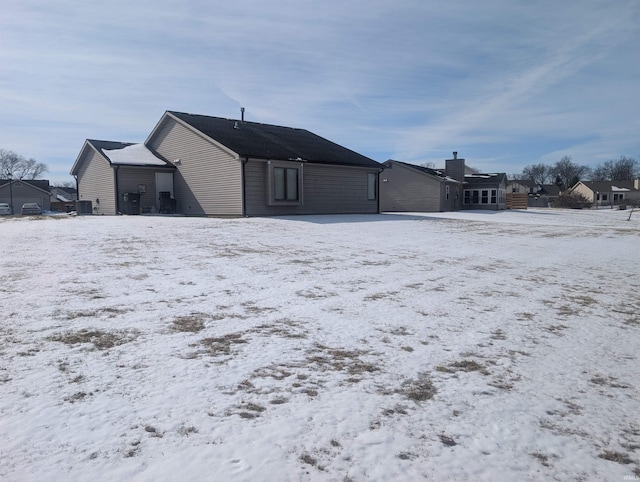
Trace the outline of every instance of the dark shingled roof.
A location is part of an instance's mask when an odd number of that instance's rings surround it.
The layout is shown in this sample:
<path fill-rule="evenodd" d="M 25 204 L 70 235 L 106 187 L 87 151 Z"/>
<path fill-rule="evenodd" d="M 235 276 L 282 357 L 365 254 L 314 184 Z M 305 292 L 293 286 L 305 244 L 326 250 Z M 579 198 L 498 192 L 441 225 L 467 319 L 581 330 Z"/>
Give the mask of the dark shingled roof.
<path fill-rule="evenodd" d="M 111 141 L 95 140 L 91 139 L 87 139 L 87 142 L 94 146 L 95 148 L 100 149 L 113 150 L 118 149 L 122 149 L 129 146 L 134 145 L 134 143 L 127 143 Z"/>
<path fill-rule="evenodd" d="M 479 173 L 475 174 L 465 174 L 465 182 L 471 184 L 487 184 L 487 185 L 499 183 L 503 181 L 506 183 L 507 177 L 505 173 Z"/>
<path fill-rule="evenodd" d="M 594 192 L 609 192 L 613 190 L 613 186 L 619 189 L 625 189 L 634 190 L 634 181 L 627 181 L 619 180 L 617 181 L 582 181 L 583 184 L 589 188 Z"/>
<path fill-rule="evenodd" d="M 423 166 L 417 165 L 391 159 L 390 159 L 383 164 L 387 167 L 391 167 L 391 163 L 395 163 L 409 167 L 425 173 L 443 180 L 454 182 L 460 182 L 452 178 L 447 177 L 444 171 L 436 169 Z"/>
<path fill-rule="evenodd" d="M 324 164 L 334 164 L 375 168 L 382 168 L 382 164 L 303 129 L 284 127 L 266 124 L 214 117 L 169 111 L 169 113 L 242 157 L 281 160 L 301 160 L 309 162 Z"/>
<path fill-rule="evenodd" d="M 13 179 L 14 186 L 16 182 L 23 182 L 31 185 L 41 190 L 49 192 L 50 188 L 49 184 L 49 180 L 37 180 L 17 179 Z M 8 179 L 0 179 L 0 186 L 6 184 L 10 182 Z"/>
<path fill-rule="evenodd" d="M 542 184 L 540 194 L 551 196 L 559 196 L 560 192 L 560 187 L 554 184 Z"/>
<path fill-rule="evenodd" d="M 532 180 L 528 179 L 514 179 L 516 180 L 511 180 L 510 183 L 517 183 L 521 185 L 526 186 L 530 188 L 538 188 L 538 186 L 536 182 Z"/>

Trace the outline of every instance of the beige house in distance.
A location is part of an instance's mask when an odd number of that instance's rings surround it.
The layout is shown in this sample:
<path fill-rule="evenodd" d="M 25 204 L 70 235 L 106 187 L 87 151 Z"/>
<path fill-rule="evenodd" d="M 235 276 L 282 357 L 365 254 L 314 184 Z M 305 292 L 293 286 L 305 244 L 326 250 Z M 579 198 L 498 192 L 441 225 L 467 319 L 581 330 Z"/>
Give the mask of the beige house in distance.
<path fill-rule="evenodd" d="M 630 202 L 640 202 L 640 179 L 636 179 L 632 181 L 580 181 L 570 188 L 566 193 L 569 194 L 580 194 L 592 202 L 594 207 L 621 205 Z"/>

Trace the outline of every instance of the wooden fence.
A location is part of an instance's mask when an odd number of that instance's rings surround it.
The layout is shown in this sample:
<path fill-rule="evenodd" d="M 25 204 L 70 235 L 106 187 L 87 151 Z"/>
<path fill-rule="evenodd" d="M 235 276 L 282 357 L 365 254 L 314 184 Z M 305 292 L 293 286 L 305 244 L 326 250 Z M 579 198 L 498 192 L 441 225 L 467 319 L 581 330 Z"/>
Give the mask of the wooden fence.
<path fill-rule="evenodd" d="M 528 193 L 506 193 L 506 205 L 507 209 L 522 209 L 526 210 L 528 206 Z"/>

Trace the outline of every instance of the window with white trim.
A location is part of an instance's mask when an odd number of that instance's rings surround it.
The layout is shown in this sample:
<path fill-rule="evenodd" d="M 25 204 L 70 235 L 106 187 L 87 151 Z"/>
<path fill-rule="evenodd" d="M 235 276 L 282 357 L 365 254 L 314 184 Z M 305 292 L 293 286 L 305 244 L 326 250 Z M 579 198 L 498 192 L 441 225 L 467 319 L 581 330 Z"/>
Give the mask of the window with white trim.
<path fill-rule="evenodd" d="M 506 201 L 506 191 L 502 189 L 499 190 L 495 189 L 484 189 L 482 190 L 464 190 L 463 202 L 465 205 L 490 204 L 496 204 L 500 203 L 504 204 Z"/>

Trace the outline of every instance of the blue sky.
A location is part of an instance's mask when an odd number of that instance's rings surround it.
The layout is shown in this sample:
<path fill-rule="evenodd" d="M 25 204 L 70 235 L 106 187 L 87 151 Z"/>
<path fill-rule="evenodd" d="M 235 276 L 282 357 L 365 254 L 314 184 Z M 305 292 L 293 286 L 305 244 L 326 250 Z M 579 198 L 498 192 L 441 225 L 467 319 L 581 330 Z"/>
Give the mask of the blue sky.
<path fill-rule="evenodd" d="M 398 1 L 358 0 L 203 1 L 124 0 L 0 0 L 0 147 L 48 164 L 51 182 L 72 181 L 69 172 L 86 138 L 142 143 L 167 109 L 237 119 L 243 106 L 246 120 L 304 128 L 381 162 L 391 158 L 413 163 L 433 162 L 440 167 L 455 149 L 470 165 L 486 172 L 518 172 L 526 165 L 541 162 L 551 164 L 568 154 L 579 164 L 593 165 L 625 155 L 640 159 L 640 5 L 638 0 L 525 1 L 509 0 L 408 0 Z"/>

